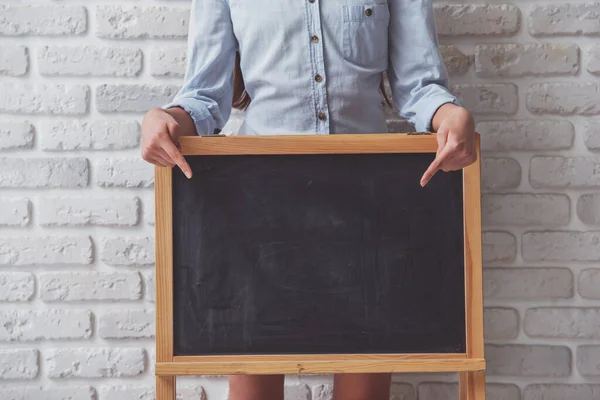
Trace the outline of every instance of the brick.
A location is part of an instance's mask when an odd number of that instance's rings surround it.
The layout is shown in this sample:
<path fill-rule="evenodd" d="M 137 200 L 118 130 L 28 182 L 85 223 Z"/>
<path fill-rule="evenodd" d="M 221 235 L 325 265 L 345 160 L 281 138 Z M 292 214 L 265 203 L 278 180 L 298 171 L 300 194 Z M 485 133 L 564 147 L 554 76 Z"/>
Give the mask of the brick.
<path fill-rule="evenodd" d="M 87 17 L 86 8 L 82 6 L 40 5 L 6 5 L 0 5 L 0 35 L 10 36 L 31 35 L 56 36 L 73 35 L 80 35 L 86 32 L 87 28 Z"/>
<path fill-rule="evenodd" d="M 568 224 L 570 217 L 570 200 L 567 195 L 557 194 L 529 194 L 514 193 L 510 194 L 484 194 L 482 197 L 482 223 L 487 226 L 492 225 L 541 226 L 560 226 Z"/>
<path fill-rule="evenodd" d="M 115 300 L 137 300 L 141 299 L 142 293 L 142 286 L 140 274 L 137 272 L 54 272 L 50 273 L 43 273 L 39 276 L 41 289 L 41 299 L 48 302 L 61 301 L 65 302 L 76 301 Z"/>
<path fill-rule="evenodd" d="M 571 122 L 562 120 L 523 120 L 519 121 L 485 121 L 477 124 L 477 130 L 481 135 L 481 147 L 482 151 L 498 152 L 503 151 L 527 151 L 550 150 L 566 150 L 571 148 L 573 144 L 575 133 L 574 127 Z"/>
<path fill-rule="evenodd" d="M 452 91 L 463 106 L 468 109 L 474 114 L 510 115 L 515 114 L 518 108 L 518 95 L 517 86 L 513 84 L 464 84 L 462 85 L 456 85 L 452 87 Z"/>
<path fill-rule="evenodd" d="M 149 272 L 145 274 L 145 284 L 144 282 L 146 289 L 146 297 L 149 302 L 155 302 L 155 281 L 154 274 L 153 272 Z"/>
<path fill-rule="evenodd" d="M 596 157 L 570 157 L 548 156 L 540 156 L 531 158 L 529 179 L 531 184 L 534 188 L 597 188 L 600 184 L 600 174 L 597 173 L 600 167 L 600 158 Z"/>
<path fill-rule="evenodd" d="M 140 127 L 138 123 L 134 121 L 113 120 L 79 121 L 47 121 L 41 127 L 40 132 L 41 146 L 43 150 L 52 151 L 87 150 L 118 150 L 134 148 L 138 147 L 140 142 Z"/>
<path fill-rule="evenodd" d="M 22 45 L 0 45 L 0 75 L 15 76 L 21 76 L 26 74 L 28 70 L 28 48 Z M 0 10 L 2 9 L 0 5 Z"/>
<path fill-rule="evenodd" d="M 126 238 L 122 237 L 104 239 L 102 243 L 101 259 L 105 264 L 115 266 L 141 266 L 154 264 L 155 260 L 155 245 L 153 237 Z"/>
<path fill-rule="evenodd" d="M 16 342 L 44 340 L 87 339 L 91 337 L 92 331 L 91 312 L 86 310 L 59 310 L 46 309 L 42 310 L 18 310 L 4 311 L 0 312 L 0 341 L 7 342 Z"/>
<path fill-rule="evenodd" d="M 477 75 L 483 77 L 511 77 L 532 76 L 575 75 L 579 70 L 579 46 L 571 44 L 490 44 L 477 46 L 475 56 L 475 70 Z"/>
<path fill-rule="evenodd" d="M 485 268 L 483 274 L 483 285 L 485 297 L 489 299 L 560 299 L 571 298 L 574 293 L 574 280 L 572 272 L 566 268 L 549 268 L 535 267 L 533 268 L 515 267 L 509 268 Z"/>
<path fill-rule="evenodd" d="M 87 158 L 20 158 L 0 157 L 0 187 L 21 188 L 69 188 L 84 187 L 88 185 L 89 175 L 89 168 Z"/>
<path fill-rule="evenodd" d="M 559 338 L 582 339 L 596 339 L 600 338 L 600 308 L 555 308 L 545 307 L 543 308 L 531 308 L 526 311 L 524 319 L 524 331 L 528 336 L 538 338 Z"/>
<path fill-rule="evenodd" d="M 134 6 L 117 6 L 109 5 L 107 6 L 98 6 L 96 13 L 97 36 L 103 38 L 130 39 L 153 38 L 187 38 L 190 9 L 181 7 L 147 6 L 142 7 Z"/>
<path fill-rule="evenodd" d="M 105 84 L 98 87 L 96 91 L 96 102 L 98 111 L 103 112 L 146 112 L 148 109 L 161 106 L 170 102 L 180 88 L 175 85 L 157 85 L 135 84 Z"/>
<path fill-rule="evenodd" d="M 118 385 L 120 386 L 101 387 L 100 390 L 101 399 L 122 400 L 129 400 L 133 399 L 138 400 L 155 400 L 155 392 L 153 388 L 148 386 L 130 385 Z M 206 394 L 202 386 L 188 386 L 178 385 L 176 396 L 176 400 L 206 400 L 207 398 Z"/>
<path fill-rule="evenodd" d="M 39 205 L 39 223 L 43 226 L 87 226 L 91 225 L 106 226 L 132 226 L 137 225 L 139 218 L 139 199 L 134 197 L 47 197 Z"/>
<path fill-rule="evenodd" d="M 564 346 L 530 345 L 496 345 L 488 344 L 485 348 L 485 352 L 487 363 L 487 375 L 492 376 L 496 375 L 503 376 L 536 377 L 566 377 L 571 375 L 571 352 L 569 348 Z"/>
<path fill-rule="evenodd" d="M 411 384 L 401 383 L 392 383 L 390 387 L 390 400 L 416 400 L 416 392 L 414 388 Z"/>
<path fill-rule="evenodd" d="M 0 386 L 0 392 L 4 395 L 3 400 L 96 400 L 96 392 L 92 387 L 86 386 L 81 387 L 77 386 L 52 386 L 46 387 L 24 386 Z"/>
<path fill-rule="evenodd" d="M 482 189 L 487 190 L 513 189 L 519 186 L 521 179 L 521 166 L 514 158 L 494 157 L 483 157 L 482 162 L 481 181 Z"/>
<path fill-rule="evenodd" d="M 284 398 L 287 400 L 311 400 L 311 392 L 309 387 L 305 384 L 286 384 L 284 387 Z"/>
<path fill-rule="evenodd" d="M 519 315 L 517 310 L 510 308 L 484 308 L 484 332 L 486 340 L 509 340 L 514 339 L 518 336 L 519 330 Z"/>
<path fill-rule="evenodd" d="M 600 123 L 596 122 L 587 122 L 584 129 L 584 142 L 588 150 L 596 152 L 600 151 Z"/>
<path fill-rule="evenodd" d="M 153 310 L 141 310 L 116 310 L 104 312 L 100 317 L 99 330 L 100 337 L 106 339 L 152 338 L 155 336 L 155 314 Z"/>
<path fill-rule="evenodd" d="M 600 346 L 596 345 L 582 345 L 577 347 L 577 368 L 579 372 L 582 376 L 591 377 L 596 377 L 600 376 Z M 600 394 L 600 389 L 597 393 Z"/>
<path fill-rule="evenodd" d="M 388 133 L 402 133 L 415 132 L 414 126 L 404 119 L 393 118 L 391 119 L 386 119 L 386 125 Z"/>
<path fill-rule="evenodd" d="M 143 205 L 144 211 L 144 218 L 148 225 L 154 226 L 155 224 L 155 203 L 154 196 L 149 196 Z"/>
<path fill-rule="evenodd" d="M 590 268 L 581 271 L 578 277 L 578 290 L 581 297 L 589 299 L 600 299 L 600 269 Z"/>
<path fill-rule="evenodd" d="M 537 36 L 572 35 L 595 35 L 600 34 L 600 22 L 596 16 L 600 13 L 600 5 L 595 3 L 583 4 L 570 4 L 565 4 L 538 5 L 533 7 L 528 19 L 528 25 L 530 34 Z"/>
<path fill-rule="evenodd" d="M 12 83 L 8 82 L 0 83 L 0 112 L 15 114 L 36 114 L 59 115 L 82 115 L 87 113 L 89 100 L 89 87 L 84 85 L 37 84 Z"/>
<path fill-rule="evenodd" d="M 142 68 L 142 53 L 140 49 L 124 47 L 115 47 L 87 45 L 83 46 L 43 46 L 38 53 L 38 63 L 40 74 L 44 76 L 104 76 L 127 77 L 137 76 Z"/>
<path fill-rule="evenodd" d="M 0 301 L 5 302 L 18 302 L 29 301 L 34 296 L 35 290 L 35 280 L 33 274 L 28 272 L 0 272 Z"/>
<path fill-rule="evenodd" d="M 150 74 L 153 76 L 184 77 L 187 61 L 187 50 L 185 45 L 180 45 L 178 46 L 174 46 L 157 48 L 153 48 L 150 53 Z"/>
<path fill-rule="evenodd" d="M 467 73 L 474 61 L 474 56 L 470 55 L 465 55 L 457 46 L 453 45 L 441 45 L 439 49 L 442 57 L 445 63 L 446 69 L 450 76 L 458 76 L 463 75 Z"/>
<path fill-rule="evenodd" d="M 428 400 L 426 399 L 439 400 L 458 400 L 458 384 L 454 383 L 438 382 L 421 382 L 418 387 L 419 399 Z M 504 384 L 486 383 L 486 400 L 520 400 L 520 391 L 518 386 L 511 384 Z M 399 397 L 398 400 L 404 400 L 404 397 Z M 408 396 L 407 400 L 411 398 Z"/>
<path fill-rule="evenodd" d="M 475 4 L 471 5 L 461 4 L 435 4 L 435 16 L 437 31 L 440 36 L 460 36 L 464 35 L 477 36 L 491 35 L 498 36 L 504 36 L 514 34 L 518 31 L 520 24 L 520 13 L 518 8 L 512 5 L 502 4 L 497 5 Z"/>
<path fill-rule="evenodd" d="M 458 400 L 458 384 L 454 383 L 432 382 L 423 382 L 418 385 L 418 398 L 421 399 L 449 400 Z"/>
<path fill-rule="evenodd" d="M 202 386 L 191 386 L 183 386 L 178 388 L 176 394 L 176 400 L 207 400 L 207 396 L 205 391 Z"/>
<path fill-rule="evenodd" d="M 320 384 L 322 385 L 317 385 L 312 387 L 312 399 L 317 400 L 333 400 L 333 385 L 329 384 Z"/>
<path fill-rule="evenodd" d="M 527 91 L 527 109 L 534 114 L 580 115 L 595 115 L 600 114 L 600 105 L 597 101 L 600 91 L 600 85 L 585 83 L 546 83 L 542 84 L 534 84 L 529 87 Z"/>
<path fill-rule="evenodd" d="M 594 75 L 600 75 L 600 45 L 594 45 L 589 47 L 585 53 L 585 59 L 587 60 L 586 69 L 588 72 Z"/>
<path fill-rule="evenodd" d="M 486 383 L 486 400 L 520 400 L 521 396 L 520 388 L 514 384 L 506 384 Z"/>
<path fill-rule="evenodd" d="M 36 378 L 39 372 L 39 354 L 38 350 L 32 349 L 8 349 L 4 350 L 0 350 L 0 380 L 21 379 L 32 379 Z"/>
<path fill-rule="evenodd" d="M 156 351 L 155 346 L 151 346 L 148 350 L 148 355 L 150 366 L 150 373 L 153 374 L 154 374 L 154 365 L 156 362 Z"/>
<path fill-rule="evenodd" d="M 600 248 L 597 244 L 600 243 L 600 231 L 579 232 L 575 231 L 564 231 L 542 232 L 535 231 L 525 233 L 522 240 L 523 252 L 522 256 L 525 261 L 600 261 Z"/>
<path fill-rule="evenodd" d="M 597 400 L 600 396 L 600 385 L 582 384 L 533 384 L 525 387 L 523 400 Z"/>
<path fill-rule="evenodd" d="M 30 123 L 25 121 L 0 121 L 0 150 L 25 149 L 33 148 L 34 128 Z"/>
<path fill-rule="evenodd" d="M 16 266 L 25 265 L 78 264 L 91 264 L 92 260 L 92 243 L 91 238 L 87 236 L 71 237 L 54 235 L 50 237 L 37 237 L 33 236 L 23 237 L 0 237 L 0 265 Z"/>
<path fill-rule="evenodd" d="M 19 226 L 23 227 L 28 225 L 31 219 L 30 212 L 30 202 L 27 198 L 7 197 L 0 197 L 0 226 Z"/>
<path fill-rule="evenodd" d="M 116 378 L 137 376 L 145 371 L 146 357 L 145 350 L 140 348 L 65 348 L 61 349 L 54 349 L 48 351 L 45 358 L 48 368 L 48 377 L 65 379 L 72 378 Z"/>
<path fill-rule="evenodd" d="M 577 201 L 577 214 L 579 219 L 586 224 L 591 225 L 596 225 L 600 224 L 600 214 L 598 210 L 600 210 L 600 195 L 594 193 L 590 194 L 584 194 L 579 197 Z"/>
<path fill-rule="evenodd" d="M 110 158 L 102 160 L 98 163 L 96 180 L 98 185 L 102 187 L 123 187 L 127 188 L 142 187 L 146 188 L 154 186 L 154 170 L 152 165 L 139 158 L 122 158 L 120 159 Z"/>
<path fill-rule="evenodd" d="M 492 264 L 497 263 L 512 263 L 516 257 L 516 238 L 511 234 L 507 232 L 491 232 L 482 232 L 482 246 L 483 254 L 482 259 L 484 263 Z"/>
<path fill-rule="evenodd" d="M 121 400 L 129 400 L 133 399 L 138 400 L 155 400 L 155 393 L 154 388 L 149 386 L 129 385 L 119 385 L 117 386 L 105 386 L 99 388 L 100 399 Z"/>

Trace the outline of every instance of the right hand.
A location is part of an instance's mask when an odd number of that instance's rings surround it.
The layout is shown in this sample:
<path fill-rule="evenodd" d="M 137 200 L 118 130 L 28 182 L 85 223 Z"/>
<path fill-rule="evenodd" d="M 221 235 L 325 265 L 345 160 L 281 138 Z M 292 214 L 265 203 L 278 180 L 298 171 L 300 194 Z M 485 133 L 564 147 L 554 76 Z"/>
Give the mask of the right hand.
<path fill-rule="evenodd" d="M 172 168 L 176 165 L 181 169 L 188 179 L 192 177 L 192 171 L 179 149 L 179 139 L 181 135 L 181 129 L 179 124 L 173 116 L 163 109 L 157 108 L 152 108 L 145 116 L 142 122 L 142 158 L 146 161 L 159 166 Z"/>

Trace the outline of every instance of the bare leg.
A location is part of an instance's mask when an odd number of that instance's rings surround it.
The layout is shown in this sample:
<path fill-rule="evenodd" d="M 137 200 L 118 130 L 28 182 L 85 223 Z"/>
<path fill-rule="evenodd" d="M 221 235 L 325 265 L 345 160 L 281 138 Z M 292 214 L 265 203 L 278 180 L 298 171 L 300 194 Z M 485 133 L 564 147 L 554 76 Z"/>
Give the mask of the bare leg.
<path fill-rule="evenodd" d="M 362 374 L 353 373 L 351 374 L 336 374 L 334 377 L 334 400 L 389 400 L 390 396 L 391 374 L 387 373 L 360 373 Z"/>
<path fill-rule="evenodd" d="M 284 400 L 284 381 L 285 375 L 233 375 L 229 377 L 229 400 Z"/>

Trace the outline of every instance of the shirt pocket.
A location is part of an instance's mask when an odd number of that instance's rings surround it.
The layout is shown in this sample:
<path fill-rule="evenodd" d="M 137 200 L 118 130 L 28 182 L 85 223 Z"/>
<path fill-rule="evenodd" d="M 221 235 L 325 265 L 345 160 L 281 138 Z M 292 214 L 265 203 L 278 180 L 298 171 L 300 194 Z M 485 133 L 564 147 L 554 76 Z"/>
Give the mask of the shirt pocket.
<path fill-rule="evenodd" d="M 390 14 L 387 4 L 372 4 L 342 6 L 342 50 L 344 58 L 348 61 L 362 67 L 369 68 L 377 68 L 383 70 L 387 69 L 388 41 L 388 30 Z"/>

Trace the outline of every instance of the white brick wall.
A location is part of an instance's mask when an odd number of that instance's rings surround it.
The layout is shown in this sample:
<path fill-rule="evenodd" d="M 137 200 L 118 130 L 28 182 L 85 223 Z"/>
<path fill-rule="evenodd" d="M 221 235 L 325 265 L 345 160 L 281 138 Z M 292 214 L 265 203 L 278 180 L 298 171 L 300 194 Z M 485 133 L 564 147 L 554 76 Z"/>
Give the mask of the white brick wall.
<path fill-rule="evenodd" d="M 97 378 L 130 377 L 137 376 L 146 370 L 146 354 L 144 349 L 138 348 L 121 348 L 117 347 L 103 348 L 74 348 L 70 347 L 61 349 L 49 350 L 46 354 L 45 360 L 48 367 L 48 378 Z"/>
<path fill-rule="evenodd" d="M 79 6 L 45 5 L 24 5 L 2 4 L 0 7 L 2 14 L 0 21 L 0 33 L 4 36 L 59 36 L 80 35 L 85 33 L 87 29 L 87 11 L 85 7 Z"/>
<path fill-rule="evenodd" d="M 0 341 L 4 342 L 21 341 L 54 340 L 79 339 L 88 339 L 91 335 L 92 331 L 91 320 L 91 312 L 84 310 L 62 310 L 51 309 L 47 310 L 36 310 L 8 311 L 0 312 Z"/>
<path fill-rule="evenodd" d="M 132 49 L 124 47 L 92 46 L 45 46 L 39 52 L 38 59 L 40 74 L 46 76 L 56 76 L 60 75 L 71 76 L 135 76 L 140 72 L 142 65 L 142 52 L 138 49 Z"/>
<path fill-rule="evenodd" d="M 189 1 L 61 2 L 46 0 L 22 2 L 0 0 L 0 307 L 0 371 L 0 400 L 153 400 L 154 316 L 153 169 L 139 158 L 140 120 L 145 110 L 169 100 L 180 86 L 185 67 Z M 600 5 L 592 2 L 464 2 L 434 0 L 441 50 L 450 74 L 452 90 L 476 115 L 478 131 L 482 134 L 483 240 L 486 346 L 489 363 L 488 400 L 598 400 L 600 396 L 600 194 L 600 42 Z M 457 400 L 456 376 L 452 374 L 395 375 L 391 398 L 409 400 Z M 294 400 L 331 400 L 331 376 L 290 377 L 285 396 Z M 226 399 L 225 378 L 180 378 L 177 398 L 181 400 Z M 409 130 L 405 122 L 389 117 L 389 130 Z M 242 118 L 236 112 L 225 132 L 235 130 Z"/>

